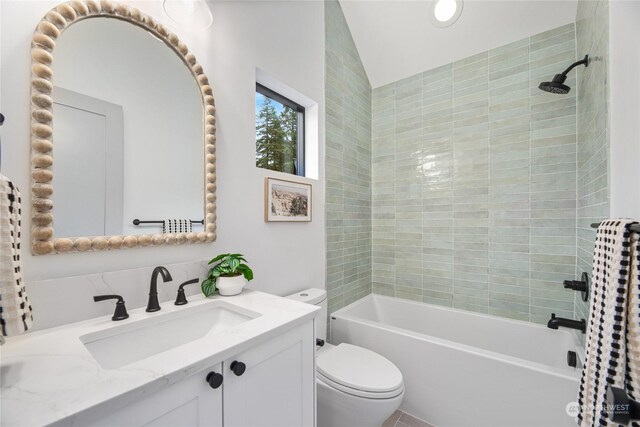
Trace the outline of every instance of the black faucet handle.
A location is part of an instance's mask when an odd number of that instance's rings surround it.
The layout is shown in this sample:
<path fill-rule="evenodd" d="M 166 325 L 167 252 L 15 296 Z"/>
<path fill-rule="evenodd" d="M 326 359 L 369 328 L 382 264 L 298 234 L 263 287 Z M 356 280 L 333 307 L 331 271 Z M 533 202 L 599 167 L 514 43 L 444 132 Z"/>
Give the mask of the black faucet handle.
<path fill-rule="evenodd" d="M 98 302 L 111 299 L 117 299 L 119 303 L 119 301 L 124 301 L 121 295 L 109 294 L 107 295 L 101 295 L 95 296 L 93 297 L 94 301 L 94 302 Z"/>
<path fill-rule="evenodd" d="M 113 299 L 117 299 L 115 310 L 111 320 L 116 321 L 127 319 L 129 316 L 126 309 L 124 299 L 119 295 L 113 295 L 108 295 L 93 296 L 94 302 L 98 302 Z"/>
<path fill-rule="evenodd" d="M 582 292 L 586 292 L 587 290 L 587 284 L 585 281 L 579 280 L 565 280 L 563 283 L 565 289 L 570 289 L 576 291 Z"/>
<path fill-rule="evenodd" d="M 184 305 L 188 303 L 184 290 L 184 286 L 191 284 L 198 283 L 200 279 L 196 278 L 187 281 L 183 283 L 179 286 L 177 296 L 174 304 L 177 305 Z"/>

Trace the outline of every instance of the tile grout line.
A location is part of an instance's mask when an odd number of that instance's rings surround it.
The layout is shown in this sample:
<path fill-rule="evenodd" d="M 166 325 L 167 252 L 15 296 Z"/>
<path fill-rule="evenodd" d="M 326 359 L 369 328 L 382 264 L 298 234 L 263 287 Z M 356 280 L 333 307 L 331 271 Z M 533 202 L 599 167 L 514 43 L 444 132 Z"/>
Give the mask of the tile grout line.
<path fill-rule="evenodd" d="M 532 234 L 531 236 L 532 208 L 532 196 L 531 191 L 532 173 L 532 169 L 531 165 L 532 161 L 532 132 L 531 128 L 532 114 L 532 97 L 528 96 L 529 104 L 529 211 L 529 241 L 528 245 L 529 253 L 528 262 L 529 266 L 528 277 L 528 297 L 529 307 L 528 320 L 531 321 L 533 316 L 532 309 L 532 299 L 531 280 L 532 280 L 531 261 L 532 253 L 531 248 Z M 531 90 L 532 81 L 531 74 L 531 37 L 529 37 L 527 46 L 528 50 L 529 78 L 528 77 L 529 85 L 529 90 Z"/>
<path fill-rule="evenodd" d="M 575 113 L 576 121 L 576 135 L 575 142 L 576 146 L 575 155 L 575 163 L 576 167 L 575 174 L 576 185 L 575 190 L 575 222 L 576 226 L 575 239 L 575 249 L 574 258 L 575 260 L 574 277 L 577 277 L 578 271 L 578 246 L 579 242 L 578 235 L 579 211 L 579 183 L 578 178 L 579 174 L 578 169 L 578 152 L 579 148 L 578 143 L 578 98 L 579 94 L 578 73 L 581 70 L 576 70 L 576 100 L 575 104 L 576 114 Z M 573 318 L 577 319 L 577 293 L 574 293 L 573 304 Z M 577 45 L 578 41 L 577 32 L 577 25 L 574 25 L 574 47 L 575 51 L 574 55 L 577 57 Z"/>
<path fill-rule="evenodd" d="M 487 186 L 488 184 L 487 199 L 487 215 L 489 219 L 487 230 L 487 313 L 490 313 L 491 298 L 490 297 L 490 283 L 491 279 L 490 268 L 490 244 L 489 244 L 491 232 L 490 233 L 491 225 L 491 218 L 489 206 L 490 204 L 492 184 L 491 183 L 491 109 L 492 105 L 490 83 L 490 76 L 491 60 L 490 49 L 487 52 L 487 96 L 488 100 L 487 121 L 487 135 L 488 179 Z"/>
<path fill-rule="evenodd" d="M 398 91 L 399 87 L 398 82 L 394 82 L 394 120 L 393 143 L 393 151 L 394 155 L 393 162 L 393 175 L 394 179 L 393 188 L 395 195 L 396 184 L 397 180 L 396 176 L 397 150 L 397 135 L 398 113 Z M 394 254 L 393 275 L 394 273 L 393 282 L 393 296 L 397 297 L 397 220 L 397 205 L 394 201 L 394 214 L 393 219 L 394 229 L 393 227 L 394 235 L 394 249 L 393 256 Z"/>
<path fill-rule="evenodd" d="M 451 307 L 455 307 L 456 283 L 456 256 L 455 252 L 456 228 L 456 222 L 454 217 L 455 209 L 455 173 L 452 169 L 451 184 L 451 193 L 452 201 L 451 205 L 452 219 L 452 229 L 451 233 L 452 249 L 452 282 Z M 451 85 L 450 94 L 452 102 L 451 146 L 451 162 L 453 166 L 455 162 L 455 146 L 456 124 L 455 112 L 456 108 L 455 85 L 455 72 L 456 66 L 454 61 L 451 66 Z"/>

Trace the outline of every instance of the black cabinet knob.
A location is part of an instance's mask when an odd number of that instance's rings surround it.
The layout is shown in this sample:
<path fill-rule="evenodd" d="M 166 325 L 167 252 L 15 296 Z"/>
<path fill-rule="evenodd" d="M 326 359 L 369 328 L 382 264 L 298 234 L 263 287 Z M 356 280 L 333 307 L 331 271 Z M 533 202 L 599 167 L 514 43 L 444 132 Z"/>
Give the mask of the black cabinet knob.
<path fill-rule="evenodd" d="M 242 362 L 237 361 L 233 361 L 230 366 L 230 368 L 236 376 L 242 376 L 246 370 L 246 365 Z"/>
<path fill-rule="evenodd" d="M 576 352 L 572 351 L 568 351 L 567 354 L 567 362 L 568 366 L 573 367 L 577 367 L 577 356 Z"/>
<path fill-rule="evenodd" d="M 211 388 L 216 389 L 220 387 L 222 385 L 223 381 L 223 376 L 220 374 L 212 371 L 207 374 L 206 379 Z"/>

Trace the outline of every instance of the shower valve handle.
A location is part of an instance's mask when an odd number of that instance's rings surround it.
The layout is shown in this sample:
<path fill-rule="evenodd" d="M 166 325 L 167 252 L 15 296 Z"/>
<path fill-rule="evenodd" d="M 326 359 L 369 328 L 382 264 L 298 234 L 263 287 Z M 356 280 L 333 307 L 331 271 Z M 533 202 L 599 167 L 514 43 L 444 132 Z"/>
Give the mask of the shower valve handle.
<path fill-rule="evenodd" d="M 585 281 L 573 280 L 565 280 L 563 283 L 565 289 L 571 289 L 575 291 L 586 292 L 587 290 L 587 284 Z"/>

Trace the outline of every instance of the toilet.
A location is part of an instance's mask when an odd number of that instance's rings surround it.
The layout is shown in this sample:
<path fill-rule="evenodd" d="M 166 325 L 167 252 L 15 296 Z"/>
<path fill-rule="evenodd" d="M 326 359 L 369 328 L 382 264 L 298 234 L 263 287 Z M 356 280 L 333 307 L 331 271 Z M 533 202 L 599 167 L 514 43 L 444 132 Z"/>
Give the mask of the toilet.
<path fill-rule="evenodd" d="M 315 321 L 316 336 L 324 345 L 317 345 L 316 358 L 317 411 L 318 427 L 380 427 L 384 422 L 400 405 L 404 396 L 404 385 L 401 372 L 392 362 L 371 350 L 345 343 L 334 346 L 326 342 L 327 297 L 325 290 L 312 288 L 288 296 L 288 298 L 322 307 Z"/>

